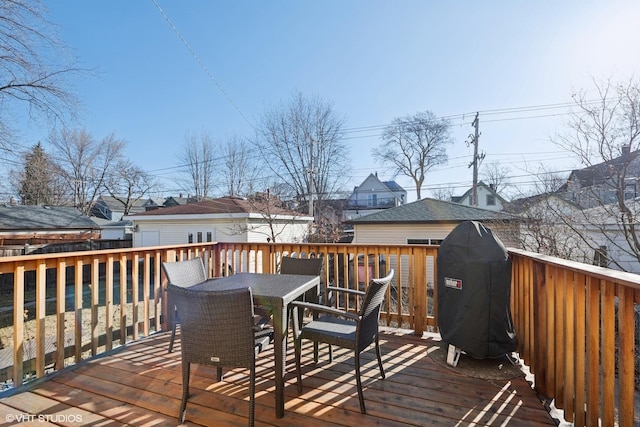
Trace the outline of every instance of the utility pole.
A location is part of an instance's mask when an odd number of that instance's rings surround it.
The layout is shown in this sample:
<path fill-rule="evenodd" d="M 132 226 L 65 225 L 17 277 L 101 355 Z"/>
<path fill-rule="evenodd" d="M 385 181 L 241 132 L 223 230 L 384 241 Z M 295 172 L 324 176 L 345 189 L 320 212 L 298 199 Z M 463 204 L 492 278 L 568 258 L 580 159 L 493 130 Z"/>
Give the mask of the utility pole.
<path fill-rule="evenodd" d="M 314 145 L 314 138 L 310 135 L 310 157 L 309 180 L 309 203 L 308 201 L 309 210 L 308 215 L 314 217 L 314 204 L 313 200 L 314 194 L 314 172 L 313 167 L 314 169 L 313 163 L 314 151 L 313 153 Z"/>
<path fill-rule="evenodd" d="M 476 129 L 474 135 L 470 135 L 472 142 L 474 146 L 474 152 L 473 161 L 469 165 L 469 167 L 473 167 L 473 174 L 472 195 L 471 206 L 478 206 L 477 184 L 478 186 L 478 170 L 479 164 L 484 158 L 484 153 L 478 155 L 478 145 L 480 133 L 479 132 L 479 113 L 477 112 L 474 120 L 471 125 Z"/>

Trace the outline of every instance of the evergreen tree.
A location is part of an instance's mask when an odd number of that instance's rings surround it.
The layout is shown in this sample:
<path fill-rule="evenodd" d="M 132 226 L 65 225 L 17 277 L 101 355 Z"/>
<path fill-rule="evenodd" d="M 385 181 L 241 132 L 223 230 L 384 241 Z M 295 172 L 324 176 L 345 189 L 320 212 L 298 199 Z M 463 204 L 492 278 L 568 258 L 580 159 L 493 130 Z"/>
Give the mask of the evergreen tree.
<path fill-rule="evenodd" d="M 47 155 L 42 147 L 41 143 L 37 143 L 25 156 L 24 165 L 24 170 L 20 180 L 19 190 L 22 204 L 27 205 L 36 205 L 55 204 L 51 164 Z"/>

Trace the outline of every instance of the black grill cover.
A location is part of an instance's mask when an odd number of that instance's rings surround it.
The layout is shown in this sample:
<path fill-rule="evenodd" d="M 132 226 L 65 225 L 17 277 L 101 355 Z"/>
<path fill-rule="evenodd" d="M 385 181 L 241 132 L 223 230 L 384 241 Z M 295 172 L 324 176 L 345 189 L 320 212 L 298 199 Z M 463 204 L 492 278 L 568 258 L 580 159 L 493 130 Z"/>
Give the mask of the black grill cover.
<path fill-rule="evenodd" d="M 516 339 L 512 324 L 510 310 L 511 263 L 507 251 L 502 243 L 489 229 L 479 222 L 467 221 L 457 226 L 445 239 L 439 247 L 437 265 L 438 324 L 443 341 L 460 349 L 470 356 L 478 359 L 499 357 L 515 351 L 516 347 Z"/>

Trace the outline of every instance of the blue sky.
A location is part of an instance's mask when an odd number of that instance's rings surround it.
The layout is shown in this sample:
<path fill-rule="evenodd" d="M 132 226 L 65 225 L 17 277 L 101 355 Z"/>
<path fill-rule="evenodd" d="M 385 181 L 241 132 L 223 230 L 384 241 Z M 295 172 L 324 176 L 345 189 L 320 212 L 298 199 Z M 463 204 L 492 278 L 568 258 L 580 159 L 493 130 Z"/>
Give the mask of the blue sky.
<path fill-rule="evenodd" d="M 59 26 L 59 36 L 69 47 L 81 66 L 96 70 L 73 83 L 82 105 L 78 123 L 99 139 L 112 132 L 128 142 L 126 154 L 141 167 L 165 180 L 168 196 L 181 190 L 174 182 L 180 166 L 176 158 L 187 133 L 207 131 L 220 143 L 233 136 L 253 136 L 253 127 L 263 112 L 299 91 L 332 102 L 336 113 L 346 118 L 346 140 L 353 162 L 351 188 L 376 170 L 383 179 L 392 178 L 369 156 L 372 148 L 380 144 L 380 129 L 394 118 L 429 110 L 442 117 L 450 117 L 455 144 L 449 150 L 449 163 L 428 175 L 423 196 L 432 188 L 453 186 L 458 196 L 471 186 L 473 149 L 465 144 L 475 112 L 480 111 L 480 150 L 486 154 L 484 162 L 499 161 L 513 171 L 512 181 L 526 187 L 540 163 L 553 170 L 568 170 L 578 164 L 549 141 L 549 137 L 562 130 L 565 109 L 513 112 L 513 108 L 569 103 L 572 89 L 592 88 L 592 77 L 626 80 L 634 76 L 640 63 L 638 52 L 640 1 L 601 1 L 400 1 L 179 1 L 155 0 L 196 54 L 196 59 L 160 12 L 153 0 L 66 0 L 47 3 L 50 20 Z M 22 143 L 28 147 L 45 138 L 49 131 L 43 126 L 24 133 Z M 397 181 L 415 195 L 411 182 L 399 176 Z"/>

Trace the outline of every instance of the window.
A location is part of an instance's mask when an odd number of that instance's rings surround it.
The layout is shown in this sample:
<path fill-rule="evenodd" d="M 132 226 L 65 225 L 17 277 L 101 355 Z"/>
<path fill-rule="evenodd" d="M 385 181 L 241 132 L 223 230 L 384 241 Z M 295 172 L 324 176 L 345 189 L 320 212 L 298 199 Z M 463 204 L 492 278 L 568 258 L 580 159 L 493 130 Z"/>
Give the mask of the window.
<path fill-rule="evenodd" d="M 407 244 L 429 244 L 429 239 L 407 239 Z"/>
<path fill-rule="evenodd" d="M 377 206 L 377 194 L 370 194 L 372 195 L 368 195 L 368 206 L 372 207 Z"/>
<path fill-rule="evenodd" d="M 210 232 L 207 232 L 206 236 L 207 240 L 207 242 L 211 242 L 213 241 L 212 236 L 212 232 L 208 231 Z"/>
<path fill-rule="evenodd" d="M 496 199 L 495 195 L 491 194 L 487 194 L 486 197 L 486 205 L 489 206 L 495 206 L 496 204 Z"/>
<path fill-rule="evenodd" d="M 197 232 L 197 241 L 198 243 L 202 243 L 203 241 L 203 233 L 201 232 Z"/>
<path fill-rule="evenodd" d="M 633 182 L 632 184 L 625 184 L 625 187 L 624 192 L 625 190 L 624 198 L 625 200 L 633 198 L 637 197 L 636 196 L 636 186 Z"/>
<path fill-rule="evenodd" d="M 594 255 L 593 264 L 602 267 L 608 267 L 607 252 L 607 247 L 605 246 L 600 246 L 599 248 L 594 251 Z"/>
<path fill-rule="evenodd" d="M 188 243 L 194 243 L 194 238 L 193 233 L 188 233 Z"/>
<path fill-rule="evenodd" d="M 420 244 L 431 245 L 435 245 L 439 246 L 442 243 L 443 239 L 432 239 L 427 238 L 423 239 L 407 239 L 407 244 Z"/>

